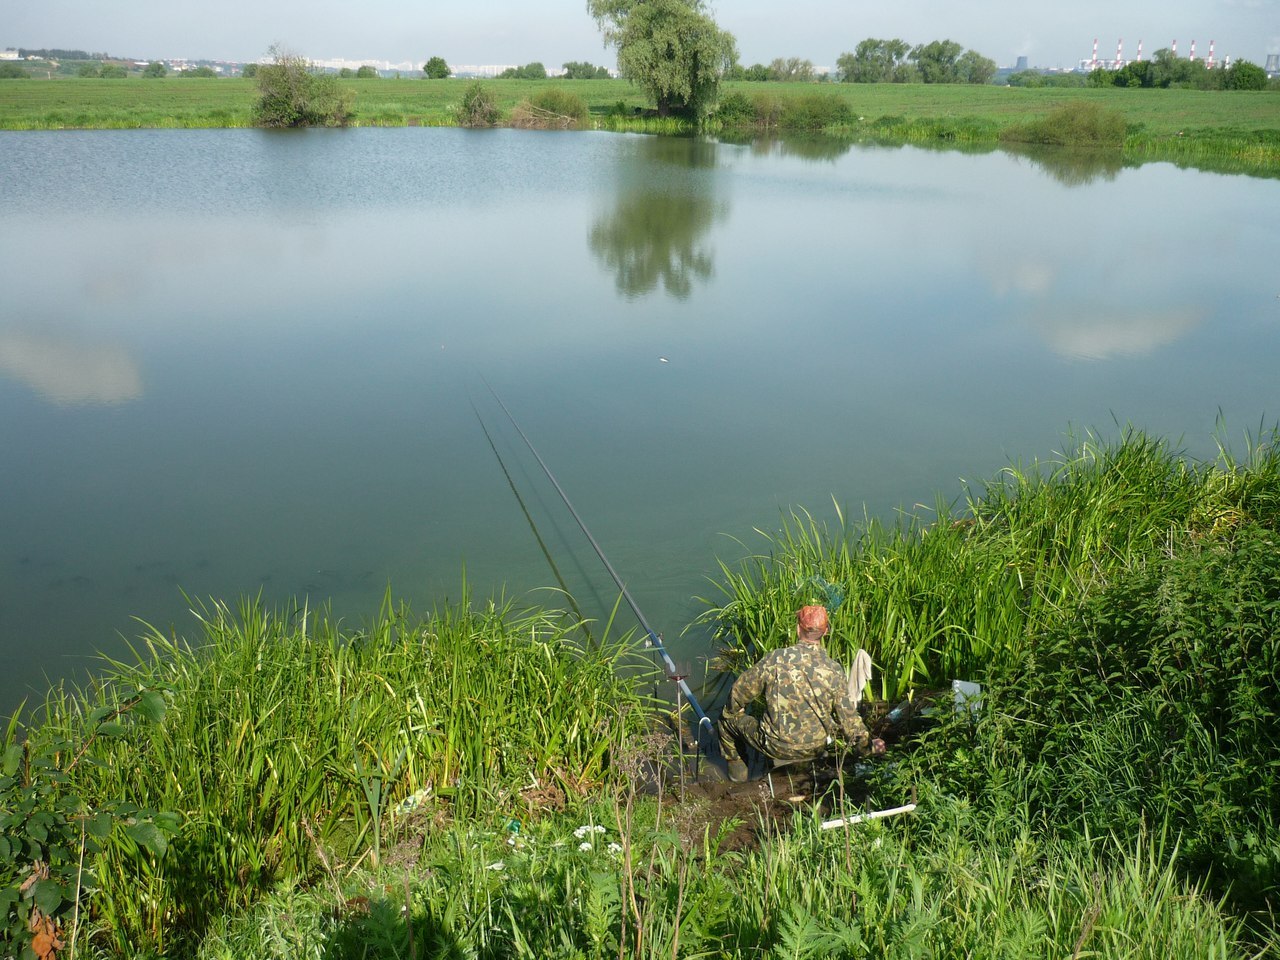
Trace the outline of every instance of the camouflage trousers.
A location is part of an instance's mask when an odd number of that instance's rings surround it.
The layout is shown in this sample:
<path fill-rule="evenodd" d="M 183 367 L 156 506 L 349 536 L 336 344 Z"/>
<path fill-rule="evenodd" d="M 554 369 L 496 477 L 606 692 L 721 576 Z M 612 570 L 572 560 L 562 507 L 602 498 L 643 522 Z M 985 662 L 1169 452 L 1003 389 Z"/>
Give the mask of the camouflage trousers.
<path fill-rule="evenodd" d="M 718 729 L 719 742 L 722 755 L 726 761 L 747 760 L 743 753 L 745 749 L 753 750 L 767 757 L 776 765 L 781 765 L 811 760 L 822 756 L 826 750 L 825 744 L 809 747 L 801 747 L 793 744 L 767 743 L 762 731 L 759 718 L 745 712 L 736 714 L 726 713 L 722 715 Z"/>

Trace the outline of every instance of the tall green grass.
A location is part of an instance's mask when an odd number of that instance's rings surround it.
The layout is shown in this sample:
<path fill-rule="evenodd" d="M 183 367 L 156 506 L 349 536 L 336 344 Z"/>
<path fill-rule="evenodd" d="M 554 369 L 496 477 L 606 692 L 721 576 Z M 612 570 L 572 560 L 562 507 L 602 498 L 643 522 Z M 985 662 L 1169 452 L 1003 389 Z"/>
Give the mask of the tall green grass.
<path fill-rule="evenodd" d="M 766 651 L 790 642 L 794 609 L 805 603 L 826 601 L 820 581 L 837 584 L 846 598 L 834 615 L 829 648 L 847 663 L 860 646 L 870 651 L 877 668 L 879 697 L 894 699 L 959 678 L 975 679 L 1016 661 L 1032 640 L 1058 619 L 1065 607 L 1145 558 L 1249 517 L 1272 526 L 1279 523 L 1280 457 L 1273 435 L 1249 450 L 1247 463 L 1236 462 L 1225 450 L 1216 464 L 1196 463 L 1178 455 L 1164 442 L 1129 429 L 1117 442 L 1084 441 L 1060 460 L 1008 468 L 993 481 L 967 490 L 960 503 L 939 502 L 932 512 L 916 512 L 890 527 L 870 517 L 854 524 L 839 510 L 833 527 L 802 511 L 785 518 L 779 531 L 763 535 L 770 550 L 734 566 L 722 565 L 718 588 L 701 619 L 711 625 L 730 666 L 739 668 Z"/>
<path fill-rule="evenodd" d="M 729 851 L 721 829 L 686 834 L 647 825 L 623 832 L 606 818 L 590 849 L 582 849 L 569 821 L 548 821 L 512 846 L 503 831 L 475 827 L 428 845 L 416 871 L 365 878 L 357 895 L 337 905 L 331 895 L 292 891 L 218 930 L 204 945 L 202 960 L 238 957 L 390 957 L 565 958 L 665 957 L 810 958 L 871 956 L 889 958 L 1123 957 L 1168 960 L 1247 957 L 1239 923 L 1175 873 L 1168 843 L 1148 836 L 1133 843 L 1040 841 L 1027 832 L 1011 845 L 994 845 L 946 801 L 915 816 L 940 818 L 928 848 L 914 842 L 911 824 L 863 827 L 851 832 L 824 833 L 803 813 L 756 851 Z"/>
<path fill-rule="evenodd" d="M 616 776 L 611 757 L 647 725 L 635 674 L 617 670 L 628 646 L 581 648 L 574 627 L 553 613 L 520 614 L 502 605 L 448 609 L 422 621 L 389 603 L 369 628 L 345 635 L 330 618 L 305 608 L 281 616 L 248 602 L 234 612 L 219 602 L 198 609 L 203 634 L 193 643 L 149 632 L 134 663 L 116 663 L 90 691 L 53 694 L 28 735 L 80 737 L 95 706 L 112 703 L 118 689 L 163 690 L 170 703 L 164 720 L 115 740 L 98 740 L 77 773 L 75 787 L 88 802 L 116 797 L 180 814 L 185 822 L 161 858 L 117 837 L 97 864 L 98 890 L 92 901 L 94 939 L 115 948 L 176 949 L 224 910 L 244 908 L 279 883 L 315 878 L 327 861 L 378 863 L 389 812 L 410 797 L 416 814 L 441 821 L 495 812 L 510 817 L 565 803 Z"/>

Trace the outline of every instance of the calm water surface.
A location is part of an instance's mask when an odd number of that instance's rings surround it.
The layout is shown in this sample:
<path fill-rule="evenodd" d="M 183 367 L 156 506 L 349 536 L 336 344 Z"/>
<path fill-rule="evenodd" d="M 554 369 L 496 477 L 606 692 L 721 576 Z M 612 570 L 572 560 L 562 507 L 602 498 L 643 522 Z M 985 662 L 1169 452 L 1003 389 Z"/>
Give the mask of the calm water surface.
<path fill-rule="evenodd" d="M 764 546 L 753 528 L 774 529 L 790 507 L 884 515 L 1062 447 L 1066 431 L 1133 423 L 1209 456 L 1218 417 L 1234 442 L 1277 414 L 1280 308 L 1276 262 L 1280 183 L 1154 166 L 1095 174 L 1014 157 L 864 147 L 838 151 L 603 134 L 405 130 L 0 133 L 0 657 L 0 714 L 47 678 L 80 677 L 98 650 L 119 656 L 144 621 L 196 635 L 185 598 L 261 596 L 272 606 L 326 598 L 353 627 L 374 614 L 387 585 L 420 608 L 470 592 L 555 603 L 537 589 L 554 581 L 476 420 L 479 409 L 544 535 L 589 615 L 606 614 L 613 589 L 484 386 L 499 392 L 554 471 L 656 628 L 688 659 L 709 652 L 698 633 L 675 639 L 709 593 L 717 562 Z"/>

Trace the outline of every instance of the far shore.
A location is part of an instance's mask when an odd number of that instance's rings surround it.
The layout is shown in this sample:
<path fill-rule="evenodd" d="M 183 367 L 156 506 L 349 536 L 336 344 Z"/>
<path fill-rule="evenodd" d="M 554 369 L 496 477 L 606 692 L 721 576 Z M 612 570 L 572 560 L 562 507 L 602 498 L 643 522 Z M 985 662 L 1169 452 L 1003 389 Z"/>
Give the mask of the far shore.
<path fill-rule="evenodd" d="M 1084 100 L 1121 113 L 1129 129 L 1120 152 L 1126 164 L 1162 160 L 1211 169 L 1229 169 L 1261 176 L 1280 176 L 1280 91 L 1131 90 L 1112 88 L 1040 89 L 960 85 L 733 82 L 723 85 L 723 93 L 754 97 L 833 97 L 849 103 L 855 122 L 814 132 L 842 140 L 994 147 L 1005 129 L 1037 120 L 1064 102 Z M 252 79 L 159 78 L 7 80 L 0 89 L 0 130 L 27 130 L 250 127 L 257 86 Z M 485 80 L 504 116 L 533 94 L 549 87 L 570 89 L 588 104 L 591 128 L 663 133 L 695 133 L 695 125 L 649 116 L 644 92 L 624 80 Z M 455 109 L 467 80 L 405 78 L 344 81 L 355 93 L 353 126 L 455 126 Z M 753 135 L 776 135 L 779 131 L 753 130 Z M 704 130 L 718 133 L 714 118 Z"/>

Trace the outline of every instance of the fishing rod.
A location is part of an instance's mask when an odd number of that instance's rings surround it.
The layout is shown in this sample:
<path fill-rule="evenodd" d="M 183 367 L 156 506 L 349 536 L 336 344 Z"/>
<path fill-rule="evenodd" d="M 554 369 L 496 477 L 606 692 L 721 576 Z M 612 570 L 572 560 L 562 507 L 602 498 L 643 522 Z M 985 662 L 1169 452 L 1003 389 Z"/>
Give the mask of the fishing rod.
<path fill-rule="evenodd" d="M 655 648 L 662 658 L 669 677 L 675 680 L 679 689 L 687 699 L 699 719 L 699 729 L 703 726 L 712 727 L 712 723 L 704 711 L 673 660 L 668 653 L 661 637 L 651 626 L 624 583 L 589 530 L 550 469 L 501 398 L 488 382 L 483 382 L 533 455 L 613 580 L 646 634 L 648 643 Z"/>

